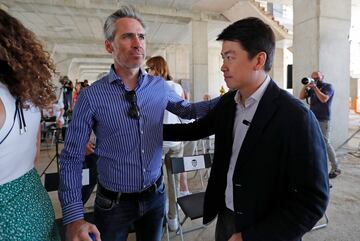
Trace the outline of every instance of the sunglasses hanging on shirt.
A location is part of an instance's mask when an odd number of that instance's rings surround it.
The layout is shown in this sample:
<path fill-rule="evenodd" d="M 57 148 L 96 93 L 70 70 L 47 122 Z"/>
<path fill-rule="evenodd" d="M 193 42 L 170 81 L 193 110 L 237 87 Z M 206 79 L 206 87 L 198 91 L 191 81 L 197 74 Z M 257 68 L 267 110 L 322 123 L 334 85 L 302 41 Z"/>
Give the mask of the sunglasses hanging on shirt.
<path fill-rule="evenodd" d="M 130 103 L 130 107 L 128 111 L 128 116 L 133 119 L 137 119 L 136 120 L 140 119 L 140 113 L 139 108 L 137 104 L 137 99 L 136 92 L 133 90 L 129 91 L 127 91 L 125 92 L 125 96 L 126 100 Z"/>

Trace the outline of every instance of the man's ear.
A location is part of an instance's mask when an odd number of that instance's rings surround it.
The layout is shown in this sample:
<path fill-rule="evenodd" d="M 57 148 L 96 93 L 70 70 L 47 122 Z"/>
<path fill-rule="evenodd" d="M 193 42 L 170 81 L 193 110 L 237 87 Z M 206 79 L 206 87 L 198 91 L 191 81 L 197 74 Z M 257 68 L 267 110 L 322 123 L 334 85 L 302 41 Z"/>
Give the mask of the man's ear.
<path fill-rule="evenodd" d="M 259 70 L 264 69 L 265 64 L 267 59 L 267 54 L 264 52 L 260 52 L 254 57 L 255 61 L 254 70 Z"/>
<path fill-rule="evenodd" d="M 107 51 L 107 52 L 111 54 L 113 52 L 113 48 L 111 42 L 109 40 L 105 40 L 105 48 Z"/>

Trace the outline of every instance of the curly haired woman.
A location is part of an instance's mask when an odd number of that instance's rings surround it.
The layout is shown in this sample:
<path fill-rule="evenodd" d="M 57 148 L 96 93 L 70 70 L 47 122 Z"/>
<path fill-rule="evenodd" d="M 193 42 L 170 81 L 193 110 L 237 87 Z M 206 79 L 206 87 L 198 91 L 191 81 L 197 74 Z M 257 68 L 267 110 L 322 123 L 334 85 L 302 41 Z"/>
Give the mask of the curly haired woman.
<path fill-rule="evenodd" d="M 31 240 L 35 241 L 59 240 L 54 217 L 54 212 L 48 195 L 41 182 L 34 165 L 39 153 L 40 137 L 40 108 L 46 107 L 55 99 L 54 88 L 51 82 L 51 78 L 54 68 L 48 54 L 44 51 L 42 46 L 33 33 L 24 27 L 19 21 L 0 9 L 0 240 Z"/>

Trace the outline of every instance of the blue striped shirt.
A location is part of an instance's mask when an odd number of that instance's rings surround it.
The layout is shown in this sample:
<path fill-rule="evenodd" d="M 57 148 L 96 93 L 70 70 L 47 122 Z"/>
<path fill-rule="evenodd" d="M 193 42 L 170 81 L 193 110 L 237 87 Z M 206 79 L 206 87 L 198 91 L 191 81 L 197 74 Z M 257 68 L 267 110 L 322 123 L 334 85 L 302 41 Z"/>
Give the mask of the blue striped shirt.
<path fill-rule="evenodd" d="M 61 154 L 60 165 L 60 179 L 59 194 L 63 215 L 63 223 L 66 224 L 83 218 L 83 205 L 81 199 L 82 164 L 84 159 L 85 148 L 92 130 L 96 133 L 96 145 L 95 152 L 99 157 L 97 164 L 99 182 L 106 188 L 113 191 L 128 193 L 141 191 L 154 183 L 161 174 L 163 131 L 163 117 L 165 109 L 185 119 L 197 118 L 205 115 L 212 106 L 216 104 L 217 100 L 210 102 L 202 102 L 191 104 L 181 98 L 174 91 L 162 78 L 147 75 L 142 69 L 139 73 L 138 84 L 135 88 L 140 115 L 140 120 L 129 118 L 128 113 L 131 104 L 125 98 L 126 87 L 112 67 L 108 75 L 97 81 L 87 89 L 82 90 L 75 107 L 72 120 L 67 131 L 65 145 Z"/>

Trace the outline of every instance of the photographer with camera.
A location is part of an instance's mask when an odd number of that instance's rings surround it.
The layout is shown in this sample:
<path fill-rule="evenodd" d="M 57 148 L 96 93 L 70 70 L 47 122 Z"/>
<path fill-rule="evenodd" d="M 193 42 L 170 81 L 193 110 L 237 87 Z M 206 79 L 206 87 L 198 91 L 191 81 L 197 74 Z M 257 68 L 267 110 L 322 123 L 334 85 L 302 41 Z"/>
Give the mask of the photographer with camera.
<path fill-rule="evenodd" d="M 302 100 L 306 99 L 307 102 L 310 106 L 311 111 L 314 113 L 319 123 L 327 149 L 328 158 L 331 164 L 331 170 L 329 174 L 329 178 L 334 178 L 341 174 L 341 173 L 334 149 L 330 143 L 330 127 L 331 107 L 334 91 L 331 84 L 324 82 L 324 75 L 320 71 L 316 71 L 311 74 L 311 78 L 304 78 L 301 80 L 304 85 L 300 92 L 299 98 Z"/>

